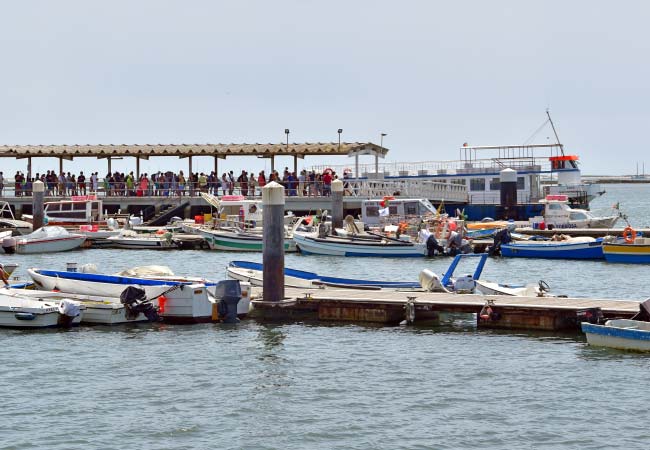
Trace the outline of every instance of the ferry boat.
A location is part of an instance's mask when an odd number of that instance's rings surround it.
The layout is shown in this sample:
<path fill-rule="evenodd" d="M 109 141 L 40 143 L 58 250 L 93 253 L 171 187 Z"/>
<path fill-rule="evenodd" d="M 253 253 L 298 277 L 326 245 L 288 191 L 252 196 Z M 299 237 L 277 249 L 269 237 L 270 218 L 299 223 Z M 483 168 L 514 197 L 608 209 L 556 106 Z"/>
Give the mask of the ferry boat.
<path fill-rule="evenodd" d="M 96 195 L 87 195 L 85 196 L 73 196 L 69 199 L 46 202 L 44 204 L 44 220 L 49 225 L 75 225 L 99 223 L 104 221 L 104 216 L 102 208 L 102 201 L 98 199 Z M 32 215 L 23 214 L 23 218 L 30 222 L 34 221 Z"/>
<path fill-rule="evenodd" d="M 565 195 L 570 206 L 587 210 L 591 201 L 605 192 L 600 185 L 582 182 L 578 155 L 566 153 L 558 138 L 556 144 L 472 146 L 466 143 L 459 148 L 459 160 L 394 163 L 355 165 L 354 169 L 346 166 L 317 166 L 312 169 L 322 172 L 328 169 L 344 175 L 344 182 L 352 183 L 356 180 L 415 181 L 436 181 L 450 186 L 462 186 L 468 195 L 462 202 L 445 196 L 444 211 L 453 216 L 460 209 L 468 220 L 480 220 L 487 217 L 500 218 L 500 172 L 507 168 L 517 171 L 517 205 L 514 220 L 527 220 L 532 217 L 543 215 L 545 205 L 538 202 L 548 195 Z M 553 124 L 549 116 L 547 123 Z"/>

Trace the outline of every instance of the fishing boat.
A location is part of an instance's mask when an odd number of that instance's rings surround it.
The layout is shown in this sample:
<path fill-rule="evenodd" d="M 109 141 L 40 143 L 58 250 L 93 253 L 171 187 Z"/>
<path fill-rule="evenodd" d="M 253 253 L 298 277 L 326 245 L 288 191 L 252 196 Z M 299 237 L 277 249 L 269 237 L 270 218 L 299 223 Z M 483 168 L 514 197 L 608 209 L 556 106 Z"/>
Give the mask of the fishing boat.
<path fill-rule="evenodd" d="M 207 322 L 216 320 L 212 310 L 212 305 L 217 305 L 220 301 L 215 297 L 217 283 L 198 279 L 169 275 L 160 275 L 153 273 L 137 277 L 91 273 L 43 270 L 35 268 L 27 270 L 29 275 L 40 290 L 56 290 L 66 293 L 118 298 L 127 287 L 136 287 L 145 291 L 146 299 L 156 300 L 160 315 L 166 322 Z M 250 310 L 250 292 L 249 285 L 242 284 L 242 297 L 237 306 L 238 315 L 243 318 Z"/>
<path fill-rule="evenodd" d="M 592 345 L 624 350 L 639 351 L 645 352 L 650 351 L 650 299 L 644 301 L 639 304 L 639 312 L 630 319 L 615 319 L 609 320 L 602 324 L 602 315 L 592 315 L 588 322 L 582 322 L 581 327 L 587 338 L 587 342 Z"/>
<path fill-rule="evenodd" d="M 636 231 L 629 226 L 624 229 L 622 238 L 625 242 L 608 242 L 603 244 L 603 251 L 604 257 L 607 262 L 618 263 L 645 264 L 650 263 L 650 238 L 638 237 Z"/>
<path fill-rule="evenodd" d="M 204 238 L 211 250 L 234 251 L 240 251 L 261 252 L 263 249 L 263 234 L 259 233 L 254 233 L 238 230 L 229 231 L 227 230 L 201 228 L 195 231 Z M 296 245 L 287 232 L 285 238 L 284 246 L 285 252 L 297 252 Z"/>
<path fill-rule="evenodd" d="M 339 256 L 378 257 L 421 257 L 427 255 L 427 243 L 413 242 L 391 238 L 351 236 L 345 237 L 331 236 L 319 237 L 318 232 L 307 233 L 295 232 L 293 237 L 297 247 L 302 254 L 309 254 Z"/>
<path fill-rule="evenodd" d="M 289 287 L 306 288 L 319 288 L 324 286 L 344 288 L 408 289 L 417 288 L 421 287 L 418 282 L 383 281 L 323 276 L 310 272 L 295 269 L 285 268 L 284 273 L 284 278 L 285 286 Z M 263 286 L 263 265 L 259 263 L 244 261 L 231 261 L 227 268 L 227 274 L 230 278 L 241 281 L 247 282 L 254 286 Z"/>
<path fill-rule="evenodd" d="M 57 252 L 72 250 L 80 247 L 84 242 L 87 237 L 74 233 L 69 233 L 66 229 L 56 226 L 45 226 L 28 235 L 20 236 L 10 239 L 15 239 L 15 252 L 19 254 L 35 254 Z M 3 250 L 6 254 L 8 250 L 4 248 L 4 243 L 3 239 Z"/>
<path fill-rule="evenodd" d="M 5 289 L 0 289 L 0 327 L 34 329 L 32 328 L 66 327 L 79 324 L 86 309 L 80 303 L 67 299 L 59 299 L 55 301 L 46 301 L 25 296 L 15 290 Z"/>
<path fill-rule="evenodd" d="M 168 232 L 149 234 L 139 234 L 132 230 L 123 230 L 117 235 L 106 238 L 106 245 L 118 248 L 131 249 L 146 249 L 163 250 L 177 248 L 177 246 L 173 239 L 172 234 Z"/>
<path fill-rule="evenodd" d="M 506 257 L 542 258 L 545 259 L 603 259 L 603 238 L 596 239 L 589 237 L 574 237 L 561 240 L 550 240 L 546 241 L 532 240 L 506 243 L 501 245 L 501 255 Z"/>
<path fill-rule="evenodd" d="M 4 263 L 0 264 L 0 270 L 4 271 L 4 275 L 7 279 L 13 273 L 18 266 L 18 264 L 14 263 Z M 0 273 L 1 277 L 2 273 Z"/>
<path fill-rule="evenodd" d="M 546 228 L 601 228 L 608 229 L 613 227 L 622 216 L 620 213 L 608 216 L 596 216 L 588 210 L 572 208 L 569 204 L 568 195 L 548 195 L 539 203 L 544 205 L 544 212 L 542 216 L 531 218 L 530 221 L 533 226 L 537 223 L 544 223 Z"/>

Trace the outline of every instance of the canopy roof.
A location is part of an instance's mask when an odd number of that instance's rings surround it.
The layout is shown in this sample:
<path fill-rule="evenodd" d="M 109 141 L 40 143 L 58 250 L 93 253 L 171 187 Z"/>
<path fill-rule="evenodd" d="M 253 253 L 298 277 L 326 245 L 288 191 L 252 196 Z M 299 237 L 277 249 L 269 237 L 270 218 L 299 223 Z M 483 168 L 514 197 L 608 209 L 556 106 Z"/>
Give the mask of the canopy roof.
<path fill-rule="evenodd" d="M 125 145 L 20 145 L 12 146 L 8 145 L 0 146 L 0 157 L 26 158 L 31 157 L 53 157 L 67 159 L 71 159 L 75 157 L 88 157 L 105 158 L 111 156 L 131 156 L 146 159 L 152 156 L 177 156 L 181 157 L 196 156 L 215 156 L 221 158 L 229 156 L 258 156 L 262 157 L 281 156 L 297 156 L 302 158 L 313 155 L 347 155 L 368 154 L 384 157 L 389 150 L 372 143 L 325 143 L 235 144 L 163 144 Z"/>

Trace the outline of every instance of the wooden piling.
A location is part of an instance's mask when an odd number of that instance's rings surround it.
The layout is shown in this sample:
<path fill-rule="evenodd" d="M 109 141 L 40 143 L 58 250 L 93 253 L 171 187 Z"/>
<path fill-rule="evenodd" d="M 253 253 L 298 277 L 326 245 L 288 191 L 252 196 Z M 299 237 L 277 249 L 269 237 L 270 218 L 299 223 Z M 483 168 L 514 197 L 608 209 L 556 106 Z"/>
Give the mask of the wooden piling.
<path fill-rule="evenodd" d="M 32 198 L 33 230 L 35 230 L 42 227 L 44 223 L 44 192 L 45 188 L 44 183 L 39 180 L 32 183 Z"/>
<path fill-rule="evenodd" d="M 278 302 L 284 299 L 284 211 L 285 199 L 283 186 L 275 182 L 271 182 L 262 188 L 263 219 L 263 301 L 268 302 Z"/>
<path fill-rule="evenodd" d="M 337 179 L 331 182 L 332 216 L 332 228 L 342 228 L 343 224 L 343 182 Z"/>

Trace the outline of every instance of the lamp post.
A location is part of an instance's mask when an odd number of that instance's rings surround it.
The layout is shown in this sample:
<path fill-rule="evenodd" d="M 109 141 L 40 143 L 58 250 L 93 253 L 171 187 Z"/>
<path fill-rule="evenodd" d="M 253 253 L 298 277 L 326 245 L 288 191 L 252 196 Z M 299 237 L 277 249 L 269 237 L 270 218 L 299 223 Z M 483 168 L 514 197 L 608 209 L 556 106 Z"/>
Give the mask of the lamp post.
<path fill-rule="evenodd" d="M 340 152 L 341 138 L 341 134 L 343 130 L 343 129 L 340 128 L 337 130 L 338 134 L 338 148 Z"/>
<path fill-rule="evenodd" d="M 379 178 L 378 161 L 379 156 L 377 152 L 375 155 L 375 171 L 377 178 Z M 381 133 L 380 138 L 380 147 L 383 154 L 383 138 L 388 135 L 385 133 Z"/>

